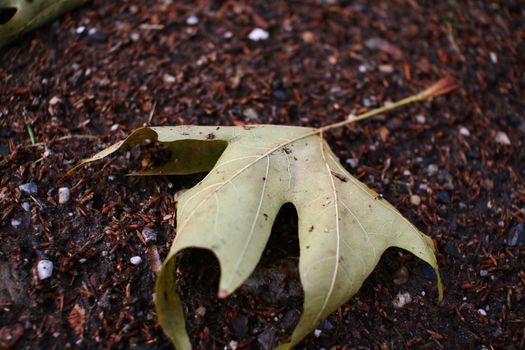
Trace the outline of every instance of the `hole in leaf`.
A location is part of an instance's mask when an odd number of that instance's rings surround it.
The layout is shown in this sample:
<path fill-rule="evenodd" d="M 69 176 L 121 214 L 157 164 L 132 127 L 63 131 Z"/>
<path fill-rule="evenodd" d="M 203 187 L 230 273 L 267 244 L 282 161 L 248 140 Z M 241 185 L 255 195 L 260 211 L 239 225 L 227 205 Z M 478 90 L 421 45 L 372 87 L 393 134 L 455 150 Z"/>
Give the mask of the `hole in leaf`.
<path fill-rule="evenodd" d="M 200 249 L 188 249 L 178 254 L 177 261 L 181 274 L 177 276 L 177 283 L 186 314 L 186 324 L 194 349 L 224 348 L 232 337 L 246 345 L 246 349 L 270 349 L 285 341 L 291 334 L 301 315 L 304 297 L 298 270 L 299 246 L 297 230 L 298 219 L 295 207 L 288 203 L 281 208 L 275 220 L 270 237 L 254 272 L 236 292 L 224 299 L 217 299 L 220 270 L 218 260 L 211 251 Z"/>
<path fill-rule="evenodd" d="M 17 8 L 13 7 L 6 7 L 4 8 L 0 8 L 0 25 L 6 24 L 10 20 L 14 17 L 17 11 Z"/>

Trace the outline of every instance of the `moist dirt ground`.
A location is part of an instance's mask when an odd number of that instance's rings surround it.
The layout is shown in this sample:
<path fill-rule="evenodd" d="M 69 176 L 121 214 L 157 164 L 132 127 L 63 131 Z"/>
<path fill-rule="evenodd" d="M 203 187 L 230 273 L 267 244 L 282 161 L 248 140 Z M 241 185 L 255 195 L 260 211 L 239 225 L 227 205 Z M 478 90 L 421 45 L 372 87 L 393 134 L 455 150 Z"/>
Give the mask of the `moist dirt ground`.
<path fill-rule="evenodd" d="M 72 166 L 143 125 L 241 125 L 259 123 L 311 126 L 325 125 L 413 93 L 444 76 L 453 75 L 462 85 L 456 92 L 326 134 L 333 150 L 352 174 L 385 197 L 436 244 L 445 290 L 444 302 L 437 303 L 435 276 L 430 268 L 410 254 L 396 249 L 388 250 L 356 296 L 343 305 L 296 348 L 305 349 L 524 349 L 525 317 L 525 6 L 522 1 L 248 1 L 94 1 L 19 39 L 0 53 L 0 348 L 41 349 L 172 349 L 156 320 L 153 299 L 157 254 L 164 259 L 174 236 L 174 194 L 195 184 L 200 177 L 130 177 L 125 174 L 147 167 L 163 157 L 152 144 L 131 147 L 82 170 L 60 186 L 57 181 Z M 289 336 L 302 311 L 302 291 L 298 278 L 297 213 L 290 205 L 281 211 L 260 265 L 249 280 L 230 298 L 218 301 L 216 294 L 219 273 L 215 257 L 201 251 L 182 252 L 177 275 L 186 313 L 188 331 L 196 349 L 270 349 Z M 45 258 L 55 265 L 51 278 L 39 280 L 36 265 Z M 410 296 L 410 302 L 397 309 L 392 303 L 400 292 Z M 265 40 L 252 41 L 249 34 L 257 27 L 269 33 Z M 69 187 L 70 201 L 58 203 L 58 188 Z M 154 229 L 158 237 L 146 243 L 142 233 L 145 228 Z M 143 261 L 134 265 L 130 258 L 139 256 Z"/>

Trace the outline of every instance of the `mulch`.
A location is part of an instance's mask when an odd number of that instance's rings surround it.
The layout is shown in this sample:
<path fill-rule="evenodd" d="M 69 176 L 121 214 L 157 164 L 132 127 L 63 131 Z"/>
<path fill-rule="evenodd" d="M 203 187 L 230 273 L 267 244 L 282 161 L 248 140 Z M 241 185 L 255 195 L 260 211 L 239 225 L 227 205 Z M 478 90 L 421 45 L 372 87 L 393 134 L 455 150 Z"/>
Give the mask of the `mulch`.
<path fill-rule="evenodd" d="M 450 73 L 462 83 L 459 91 L 327 134 L 328 141 L 349 171 L 396 206 L 415 225 L 435 240 L 445 288 L 445 299 L 438 305 L 433 270 L 410 254 L 395 248 L 387 251 L 358 294 L 325 321 L 297 349 L 525 349 L 525 121 L 525 8 L 521 1 L 321 1 L 95 1 L 26 36 L 0 53 L 0 348 L 30 349 L 99 348 L 172 348 L 156 321 L 153 298 L 155 271 L 174 237 L 175 193 L 198 182 L 199 176 L 129 178 L 126 174 L 158 162 L 162 155 L 154 145 L 135 146 L 91 166 L 59 186 L 58 179 L 81 159 L 126 136 L 133 129 L 143 125 L 243 125 L 252 123 L 321 126 L 410 94 Z M 281 211 L 262 261 L 253 275 L 232 297 L 220 301 L 215 298 L 219 273 L 214 256 L 201 251 L 187 251 L 180 256 L 179 287 L 184 300 L 190 336 L 196 349 L 270 349 L 288 337 L 302 310 L 302 291 L 298 279 L 297 215 L 292 205 Z M 45 259 L 54 262 L 52 277 L 40 281 L 37 262 Z M 255 42 L 248 37 L 255 27 L 268 31 L 268 39 Z M 411 301 L 399 309 L 392 304 L 398 293 L 409 293 Z M 69 187 L 72 198 L 65 204 L 58 203 L 58 187 Z M 147 242 L 143 229 L 152 228 L 158 237 Z M 34 182 L 37 192 L 29 193 L 18 186 Z M 134 265 L 129 259 L 139 256 L 143 261 Z"/>

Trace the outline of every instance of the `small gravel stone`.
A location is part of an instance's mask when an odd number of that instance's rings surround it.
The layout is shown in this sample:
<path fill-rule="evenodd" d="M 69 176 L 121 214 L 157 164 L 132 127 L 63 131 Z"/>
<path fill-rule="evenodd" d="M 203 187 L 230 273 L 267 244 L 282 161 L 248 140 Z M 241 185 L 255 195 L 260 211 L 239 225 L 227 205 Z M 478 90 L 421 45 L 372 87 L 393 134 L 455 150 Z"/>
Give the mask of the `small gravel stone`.
<path fill-rule="evenodd" d="M 408 282 L 409 277 L 409 273 L 407 268 L 404 266 L 403 266 L 400 268 L 394 273 L 393 278 L 393 283 L 398 286 L 402 285 Z"/>
<path fill-rule="evenodd" d="M 21 205 L 24 210 L 26 211 L 30 211 L 31 207 L 29 203 L 27 202 L 23 202 Z"/>
<path fill-rule="evenodd" d="M 186 20 L 186 24 L 189 25 L 193 26 L 198 24 L 199 22 L 199 18 L 193 15 L 189 17 Z"/>
<path fill-rule="evenodd" d="M 317 329 L 314 330 L 314 335 L 315 337 L 319 337 L 321 335 L 322 331 L 323 330 Z"/>
<path fill-rule="evenodd" d="M 20 220 L 16 219 L 12 219 L 11 222 L 11 226 L 16 229 L 17 228 L 23 223 Z"/>
<path fill-rule="evenodd" d="M 257 336 L 257 341 L 260 345 L 260 347 L 264 350 L 269 350 L 274 348 L 276 343 L 277 339 L 276 333 L 274 329 L 270 327 L 268 327 L 261 333 Z"/>
<path fill-rule="evenodd" d="M 146 243 L 151 242 L 155 242 L 157 239 L 157 233 L 154 229 L 148 228 L 144 228 L 142 232 L 142 236 L 143 238 Z"/>
<path fill-rule="evenodd" d="M 480 277 L 484 277 L 488 275 L 488 271 L 483 269 L 479 271 L 479 273 Z"/>
<path fill-rule="evenodd" d="M 421 202 L 421 200 L 420 196 L 416 195 L 412 195 L 410 198 L 410 201 L 412 205 L 419 206 Z"/>
<path fill-rule="evenodd" d="M 429 164 L 427 168 L 427 172 L 429 176 L 433 176 L 437 174 L 439 169 L 437 165 L 435 164 Z"/>
<path fill-rule="evenodd" d="M 167 73 L 163 75 L 163 81 L 168 84 L 172 84 L 176 82 L 176 77 Z"/>
<path fill-rule="evenodd" d="M 470 136 L 470 132 L 467 128 L 462 126 L 462 127 L 459 128 L 459 131 L 461 135 L 468 137 Z"/>
<path fill-rule="evenodd" d="M 483 316 L 487 316 L 487 312 L 483 309 L 478 309 L 478 313 Z"/>
<path fill-rule="evenodd" d="M 255 28 L 249 33 L 248 38 L 253 41 L 263 41 L 268 39 L 269 37 L 269 33 L 263 29 L 259 28 Z"/>
<path fill-rule="evenodd" d="M 356 158 L 349 158 L 348 160 L 347 158 L 345 162 L 352 168 L 356 168 L 358 164 L 358 159 Z"/>
<path fill-rule="evenodd" d="M 489 52 L 490 59 L 493 64 L 497 64 L 498 62 L 498 57 L 496 53 L 491 51 L 492 52 Z"/>
<path fill-rule="evenodd" d="M 196 316 L 203 317 L 205 316 L 207 310 L 206 309 L 204 306 L 199 306 L 195 311 Z"/>
<path fill-rule="evenodd" d="M 417 115 L 416 118 L 416 122 L 419 124 L 425 124 L 426 120 L 426 117 L 423 115 Z"/>
<path fill-rule="evenodd" d="M 45 259 L 38 261 L 37 267 L 37 271 L 39 279 L 42 280 L 46 279 L 52 276 L 53 270 L 53 262 L 49 260 Z"/>
<path fill-rule="evenodd" d="M 75 31 L 76 33 L 76 34 L 80 35 L 85 33 L 86 29 L 86 27 L 84 26 L 81 26 L 77 27 Z"/>
<path fill-rule="evenodd" d="M 394 67 L 392 65 L 388 64 L 382 64 L 380 65 L 379 66 L 379 71 L 386 74 L 390 74 L 394 71 Z"/>
<path fill-rule="evenodd" d="M 245 116 L 246 120 L 250 121 L 254 121 L 258 119 L 259 117 L 259 116 L 256 110 L 252 108 L 248 108 L 243 111 L 243 115 Z"/>
<path fill-rule="evenodd" d="M 29 182 L 21 185 L 19 185 L 19 189 L 23 192 L 27 194 L 33 195 L 37 194 L 38 190 L 38 186 L 33 182 Z"/>
<path fill-rule="evenodd" d="M 495 140 L 495 141 L 500 144 L 507 145 L 511 145 L 511 142 L 508 136 L 505 132 L 500 131 L 496 133 Z"/>
<path fill-rule="evenodd" d="M 283 90 L 277 89 L 272 92 L 272 96 L 278 100 L 281 101 L 286 101 L 288 100 L 288 96 Z"/>
<path fill-rule="evenodd" d="M 142 258 L 139 256 L 134 256 L 130 258 L 130 262 L 134 265 L 137 265 L 141 263 L 142 262 Z"/>
<path fill-rule="evenodd" d="M 370 37 L 372 38 L 368 38 L 364 43 L 365 47 L 371 50 L 379 50 L 384 47 L 387 46 L 389 46 L 389 43 L 385 40 L 379 37 Z"/>
<path fill-rule="evenodd" d="M 509 230 L 506 241 L 507 245 L 508 246 L 513 247 L 517 246 L 521 246 L 525 244 L 525 227 L 524 225 L 520 223 L 515 226 L 510 230 Z"/>
<path fill-rule="evenodd" d="M 410 293 L 406 292 L 404 293 L 398 293 L 394 299 L 393 301 L 393 305 L 394 307 L 399 309 L 404 307 L 404 306 L 412 301 L 412 299 Z"/>
<path fill-rule="evenodd" d="M 50 99 L 49 104 L 52 106 L 54 106 L 62 102 L 61 98 L 57 96 L 54 96 Z"/>
<path fill-rule="evenodd" d="M 89 38 L 94 41 L 99 42 L 106 42 L 108 38 L 107 37 L 107 36 L 100 32 L 95 28 L 90 28 L 88 32 Z"/>
<path fill-rule="evenodd" d="M 59 203 L 60 204 L 64 204 L 68 202 L 70 198 L 70 189 L 67 187 L 60 187 L 58 191 Z"/>
<path fill-rule="evenodd" d="M 234 340 L 231 340 L 229 343 L 229 345 L 230 349 L 235 350 L 238 348 L 238 342 Z"/>
<path fill-rule="evenodd" d="M 110 127 L 110 131 L 113 132 L 117 131 L 119 127 L 119 124 L 114 124 Z"/>

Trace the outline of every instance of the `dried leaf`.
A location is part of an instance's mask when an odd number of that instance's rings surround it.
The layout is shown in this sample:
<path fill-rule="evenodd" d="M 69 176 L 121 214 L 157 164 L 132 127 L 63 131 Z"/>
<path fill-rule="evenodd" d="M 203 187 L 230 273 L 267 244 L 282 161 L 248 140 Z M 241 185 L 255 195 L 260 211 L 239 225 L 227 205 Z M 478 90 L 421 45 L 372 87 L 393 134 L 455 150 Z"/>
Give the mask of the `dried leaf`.
<path fill-rule="evenodd" d="M 269 125 L 259 125 L 248 127 L 217 127 L 199 126 L 153 127 L 138 129 L 125 140 L 110 147 L 80 164 L 103 158 L 126 144 L 131 144 L 147 138 L 166 144 L 172 150 L 182 149 L 192 156 L 175 152 L 169 164 L 146 174 L 184 174 L 212 169 L 205 178 L 191 189 L 180 195 L 177 214 L 177 235 L 157 280 L 156 291 L 156 303 L 159 321 L 178 349 L 191 349 L 179 296 L 176 290 L 174 274 L 176 261 L 175 255 L 182 250 L 191 247 L 208 249 L 217 256 L 221 269 L 218 296 L 223 298 L 235 291 L 251 274 L 259 260 L 267 242 L 275 217 L 284 203 L 292 203 L 297 209 L 300 250 L 299 270 L 305 297 L 303 314 L 292 335 L 291 341 L 278 349 L 288 349 L 299 342 L 325 318 L 358 291 L 364 281 L 374 268 L 385 250 L 391 246 L 408 250 L 432 266 L 437 271 L 439 296 L 442 292 L 432 240 L 420 232 L 386 201 L 348 173 L 323 139 L 318 129 Z M 206 150 L 203 158 L 199 155 L 202 150 Z"/>
<path fill-rule="evenodd" d="M 81 339 L 83 338 L 84 328 L 86 313 L 85 309 L 80 306 L 81 305 L 75 304 L 74 306 L 68 315 L 67 319 L 70 326 Z"/>

